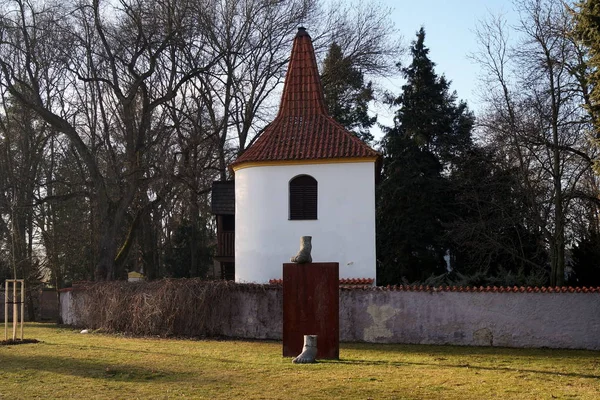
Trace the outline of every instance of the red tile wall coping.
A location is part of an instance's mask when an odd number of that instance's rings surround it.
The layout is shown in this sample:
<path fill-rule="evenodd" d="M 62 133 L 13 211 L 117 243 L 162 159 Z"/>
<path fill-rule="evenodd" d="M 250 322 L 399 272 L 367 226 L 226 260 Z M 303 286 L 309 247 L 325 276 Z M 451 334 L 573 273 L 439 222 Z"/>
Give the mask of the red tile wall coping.
<path fill-rule="evenodd" d="M 410 285 L 404 285 L 372 286 L 373 279 L 366 278 L 362 279 L 340 279 L 340 286 L 364 285 L 361 287 L 350 287 L 346 289 L 356 289 L 380 291 L 390 291 L 425 292 L 479 292 L 502 293 L 600 293 L 600 287 L 579 287 L 565 286 L 557 287 L 503 286 L 444 286 Z M 282 279 L 271 279 L 268 284 L 275 285 L 282 285 Z"/>
<path fill-rule="evenodd" d="M 344 278 L 340 280 L 340 289 L 345 290 L 395 291 L 416 292 L 427 292 L 431 293 L 444 292 L 475 293 L 596 293 L 600 294 L 600 287 L 577 287 L 567 286 L 557 287 L 493 286 L 438 286 L 416 285 L 373 286 L 374 279 L 370 278 Z M 241 291 L 248 291 L 274 289 L 281 287 L 283 283 L 283 279 L 271 279 L 268 284 L 242 283 L 229 282 Z M 86 284 L 92 284 L 95 282 L 81 282 L 73 287 L 65 288 L 58 290 L 61 292 L 67 292 L 79 289 L 84 289 Z"/>
<path fill-rule="evenodd" d="M 228 286 L 233 287 L 239 291 L 246 291 L 250 292 L 255 291 L 262 291 L 272 289 L 280 289 L 281 285 L 271 284 L 245 283 L 237 283 L 233 281 L 213 280 L 215 281 L 203 280 L 196 278 L 192 278 L 188 280 L 195 280 L 201 284 L 210 284 L 211 282 L 224 283 Z M 133 282 L 128 282 L 124 280 L 120 280 L 116 281 L 103 282 L 85 281 L 79 282 L 76 284 L 74 283 L 72 287 L 70 287 L 59 289 L 59 292 L 69 292 L 73 291 L 84 290 L 89 287 L 98 284 L 111 284 L 113 283 L 137 285 L 150 284 L 158 281 L 153 281 L 149 282 L 144 280 Z M 171 280 L 173 281 L 186 280 L 186 278 L 166 278 L 163 280 Z"/>
<path fill-rule="evenodd" d="M 373 290 L 386 291 L 428 292 L 432 293 L 439 292 L 454 292 L 475 293 L 479 292 L 492 293 L 600 293 L 600 287 L 573 287 L 569 286 L 555 287 L 533 287 L 515 286 L 511 287 L 507 286 L 488 286 L 484 287 L 468 286 L 464 287 L 460 286 L 441 286 L 437 287 L 433 286 L 415 285 L 400 285 L 396 286 L 379 286 L 373 287 Z"/>

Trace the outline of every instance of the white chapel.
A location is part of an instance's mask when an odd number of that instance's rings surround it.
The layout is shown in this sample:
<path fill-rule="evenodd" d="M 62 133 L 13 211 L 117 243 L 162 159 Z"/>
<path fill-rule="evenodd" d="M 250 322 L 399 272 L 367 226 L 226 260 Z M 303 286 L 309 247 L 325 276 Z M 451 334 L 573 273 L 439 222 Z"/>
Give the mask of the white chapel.
<path fill-rule="evenodd" d="M 234 172 L 235 214 L 234 253 L 236 282 L 268 283 L 271 279 L 282 279 L 282 264 L 288 262 L 299 250 L 301 236 L 312 236 L 312 262 L 339 262 L 340 278 L 376 279 L 375 226 L 375 181 L 381 156 L 327 115 L 312 40 L 304 28 L 299 28 L 294 41 L 278 115 L 262 132 L 259 137 L 230 167 Z"/>

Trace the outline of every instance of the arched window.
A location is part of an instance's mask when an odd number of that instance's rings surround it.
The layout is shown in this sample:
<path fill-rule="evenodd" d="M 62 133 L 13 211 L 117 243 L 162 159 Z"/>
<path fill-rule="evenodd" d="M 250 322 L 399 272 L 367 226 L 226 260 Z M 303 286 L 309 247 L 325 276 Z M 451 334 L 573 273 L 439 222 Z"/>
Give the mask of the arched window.
<path fill-rule="evenodd" d="M 306 175 L 301 175 L 292 179 L 289 183 L 289 220 L 313 220 L 317 219 L 317 182 L 313 177 Z"/>

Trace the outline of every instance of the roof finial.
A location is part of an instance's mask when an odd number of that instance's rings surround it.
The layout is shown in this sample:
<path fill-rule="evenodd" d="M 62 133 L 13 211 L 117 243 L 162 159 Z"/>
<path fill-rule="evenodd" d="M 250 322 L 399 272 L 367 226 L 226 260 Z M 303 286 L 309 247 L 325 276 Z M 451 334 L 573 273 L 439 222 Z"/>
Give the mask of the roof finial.
<path fill-rule="evenodd" d="M 307 32 L 305 27 L 301 26 L 299 28 L 298 26 L 298 31 L 296 37 L 309 36 Z"/>

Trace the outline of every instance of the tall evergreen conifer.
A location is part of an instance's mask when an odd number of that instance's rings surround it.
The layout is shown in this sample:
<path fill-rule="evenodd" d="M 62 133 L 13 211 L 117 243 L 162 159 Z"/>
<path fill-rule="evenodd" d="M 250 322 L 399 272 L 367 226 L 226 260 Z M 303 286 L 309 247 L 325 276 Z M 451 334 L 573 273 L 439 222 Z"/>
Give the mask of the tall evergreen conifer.
<path fill-rule="evenodd" d="M 370 143 L 373 139 L 370 129 L 376 121 L 376 117 L 371 117 L 368 113 L 368 103 L 374 99 L 374 93 L 371 82 L 365 83 L 364 74 L 354 66 L 351 57 L 344 57 L 341 47 L 337 43 L 332 43 L 323 64 L 322 80 L 326 106 L 330 116 L 366 143 Z"/>
<path fill-rule="evenodd" d="M 444 227 L 453 217 L 453 192 L 449 177 L 457 159 L 472 147 L 471 132 L 474 121 L 465 104 L 456 104 L 456 95 L 449 92 L 449 82 L 442 76 L 438 76 L 433 69 L 435 65 L 428 57 L 429 50 L 424 46 L 425 32 L 421 27 L 411 48 L 412 60 L 410 65 L 401 69 L 406 81 L 401 95 L 392 103 L 399 107 L 395 115 L 394 126 L 388 130 L 383 139 L 382 148 L 384 155 L 383 178 L 377 192 L 377 253 L 380 264 L 378 270 L 378 283 L 383 284 L 422 281 L 433 275 L 444 273 L 448 267 L 444 257 L 450 249 Z"/>
<path fill-rule="evenodd" d="M 596 0 L 584 0 L 577 4 L 577 9 L 575 13 L 575 34 L 585 45 L 589 51 L 589 58 L 587 62 L 588 69 L 585 72 L 585 76 L 591 89 L 591 93 L 585 99 L 587 108 L 590 113 L 596 129 L 596 138 L 600 138 L 600 36 L 600 3 Z"/>

